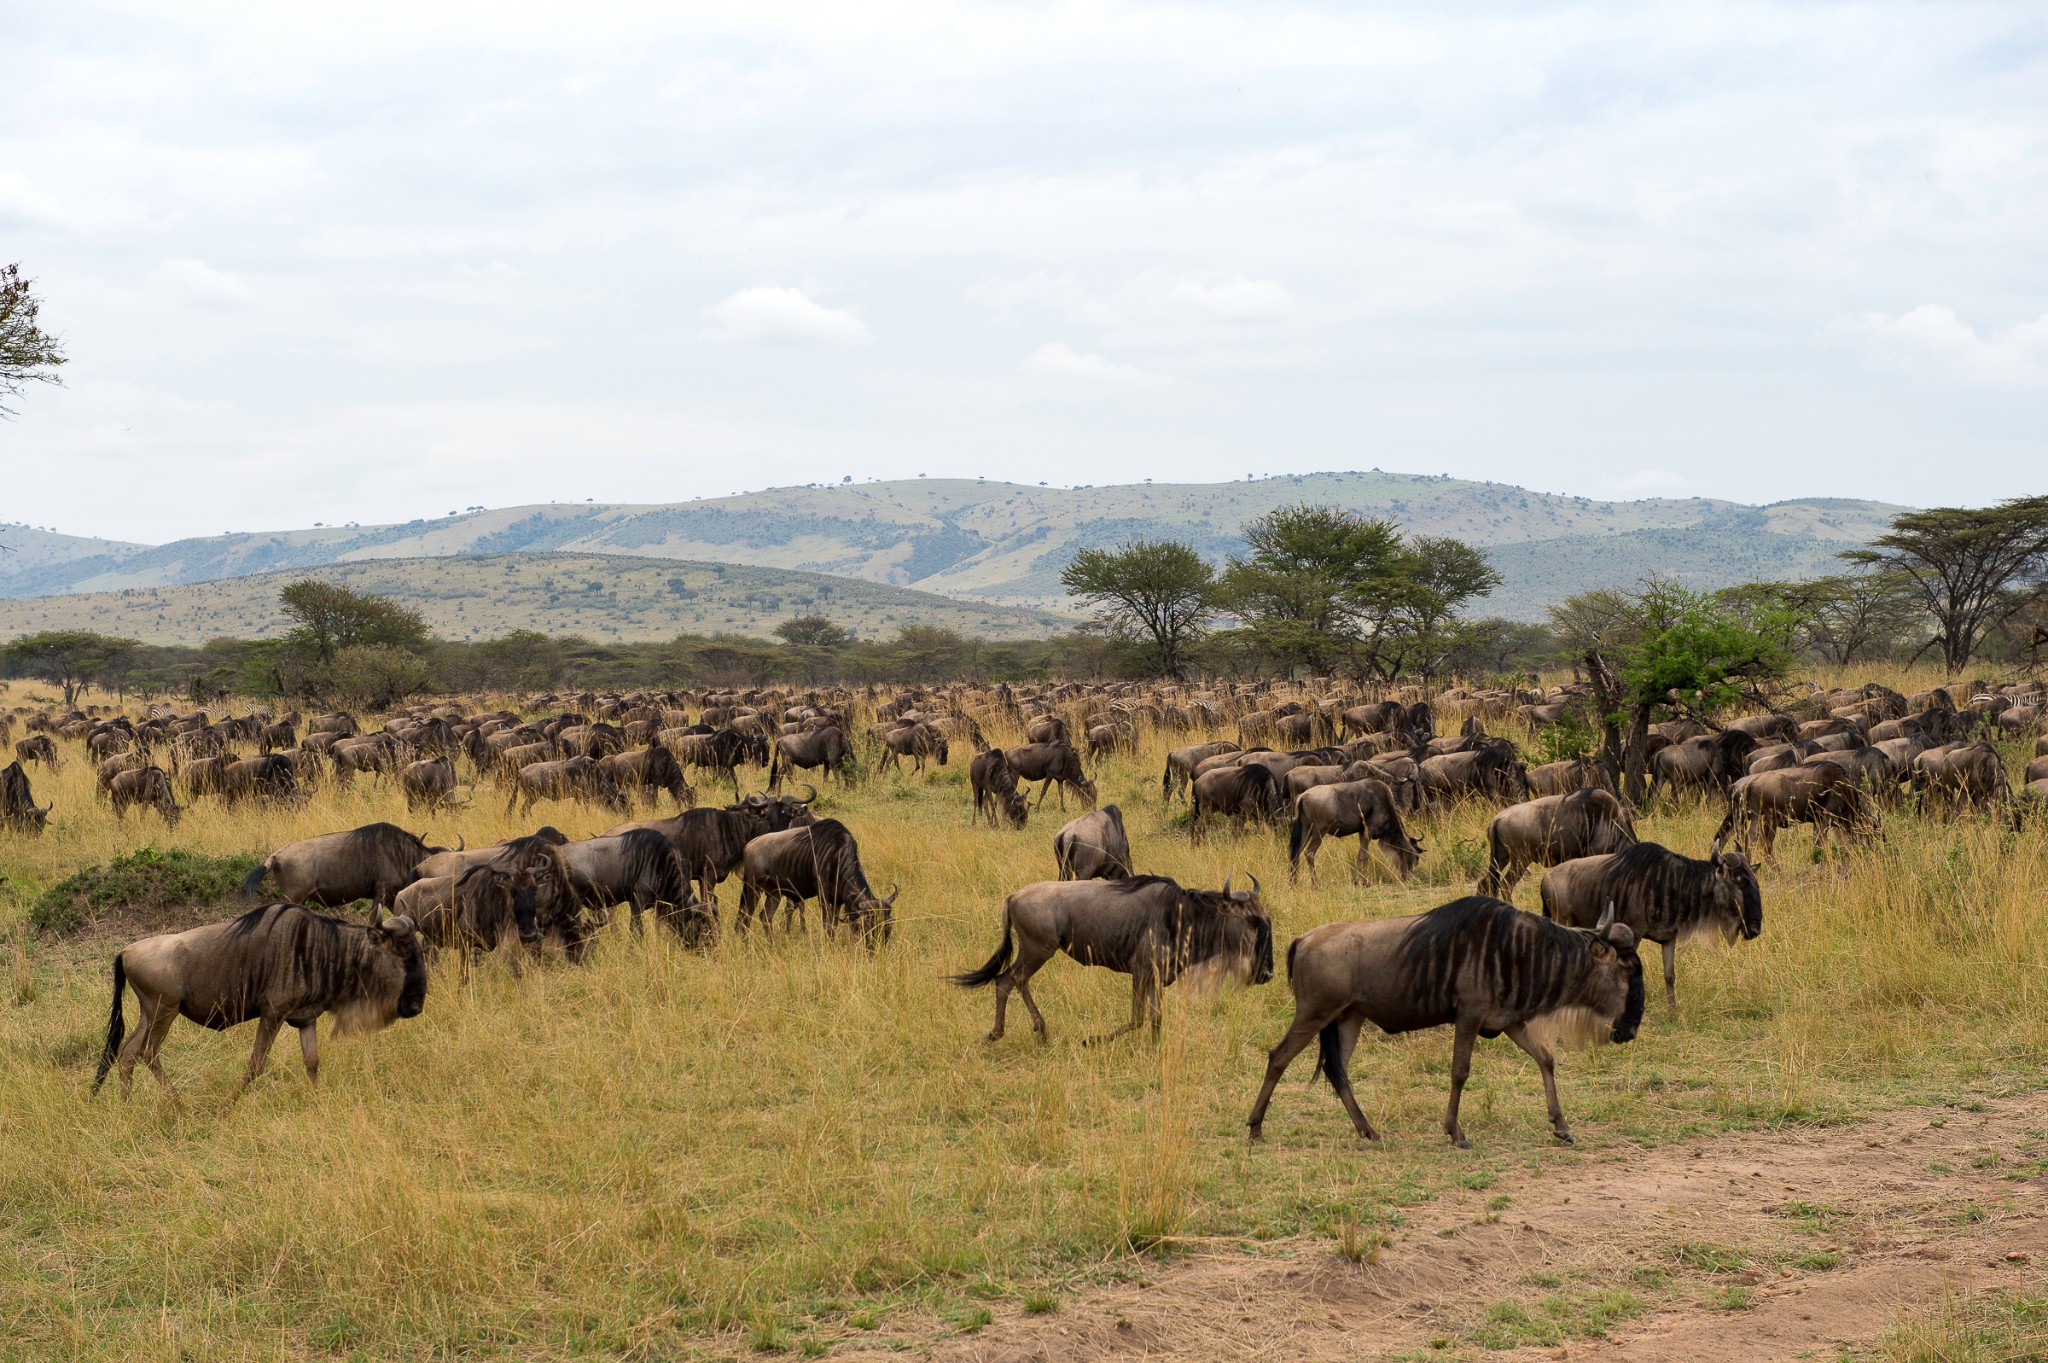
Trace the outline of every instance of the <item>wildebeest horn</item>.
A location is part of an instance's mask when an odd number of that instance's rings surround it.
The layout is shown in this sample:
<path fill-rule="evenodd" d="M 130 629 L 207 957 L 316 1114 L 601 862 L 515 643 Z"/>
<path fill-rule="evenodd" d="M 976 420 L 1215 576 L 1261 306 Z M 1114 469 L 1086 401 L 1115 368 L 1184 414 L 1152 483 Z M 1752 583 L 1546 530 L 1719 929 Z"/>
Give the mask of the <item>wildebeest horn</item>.
<path fill-rule="evenodd" d="M 415 925 L 410 916 L 398 915 L 383 919 L 380 925 L 382 931 L 393 937 L 404 937 L 414 933 Z"/>
<path fill-rule="evenodd" d="M 1230 894 L 1232 882 L 1234 879 L 1234 873 L 1227 875 L 1221 891 L 1226 896 Z"/>
<path fill-rule="evenodd" d="M 1708 859 L 1713 862 L 1719 862 L 1721 854 L 1721 844 L 1722 840 L 1720 836 L 1716 836 L 1712 842 Z"/>
<path fill-rule="evenodd" d="M 456 850 L 459 852 L 466 850 L 466 836 L 458 833 L 458 847 Z"/>
<path fill-rule="evenodd" d="M 1598 934 L 1604 934 L 1614 923 L 1616 919 L 1616 905 L 1611 899 L 1606 909 L 1599 921 L 1594 932 Z"/>
<path fill-rule="evenodd" d="M 900 893 L 900 888 L 897 884 L 892 883 L 890 894 L 882 899 L 882 904 L 888 907 L 892 907 L 897 898 Z"/>
<path fill-rule="evenodd" d="M 801 802 L 807 805 L 815 800 L 818 796 L 818 791 L 814 784 L 806 782 L 806 787 L 810 794 Z"/>

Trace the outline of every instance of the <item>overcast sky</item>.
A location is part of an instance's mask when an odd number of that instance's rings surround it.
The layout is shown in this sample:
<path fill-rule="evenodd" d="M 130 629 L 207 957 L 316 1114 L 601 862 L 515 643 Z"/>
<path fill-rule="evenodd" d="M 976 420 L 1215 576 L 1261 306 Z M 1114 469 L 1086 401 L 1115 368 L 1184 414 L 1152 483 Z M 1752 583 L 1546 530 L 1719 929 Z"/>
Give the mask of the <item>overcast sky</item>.
<path fill-rule="evenodd" d="M 0 9 L 0 255 L 33 275 L 72 358 L 64 389 L 32 389 L 0 432 L 0 519 L 143 540 L 563 499 L 658 501 L 845 476 L 982 475 L 1067 484 L 1383 466 L 1593 495 L 1868 496 L 1923 505 L 2048 489 L 2048 5 L 2016 4 L 994 4 L 651 5 L 22 3 Z"/>

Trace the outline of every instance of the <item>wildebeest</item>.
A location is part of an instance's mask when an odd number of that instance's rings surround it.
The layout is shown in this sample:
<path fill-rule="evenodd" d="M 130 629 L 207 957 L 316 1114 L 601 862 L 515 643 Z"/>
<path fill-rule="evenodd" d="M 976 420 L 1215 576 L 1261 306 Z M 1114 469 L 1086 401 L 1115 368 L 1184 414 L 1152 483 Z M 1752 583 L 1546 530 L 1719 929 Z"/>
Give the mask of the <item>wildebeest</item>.
<path fill-rule="evenodd" d="M 1017 788 L 1018 778 L 1003 749 L 990 748 L 976 754 L 970 763 L 969 774 L 973 805 L 971 823 L 978 824 L 985 813 L 992 828 L 997 827 L 999 815 L 1008 819 L 1015 829 L 1025 828 L 1028 816 L 1028 804 Z"/>
<path fill-rule="evenodd" d="M 743 764 L 770 766 L 770 751 L 765 735 L 747 733 L 729 727 L 707 734 L 678 735 L 673 744 L 674 755 L 685 766 L 701 767 L 715 772 L 720 779 L 732 781 L 736 800 L 739 794 L 737 768 Z"/>
<path fill-rule="evenodd" d="M 1680 940 L 1716 932 L 1726 941 L 1756 939 L 1763 928 L 1763 906 L 1757 875 L 1740 854 L 1713 847 L 1707 860 L 1690 859 L 1654 843 L 1640 843 L 1619 853 L 1568 860 L 1545 874 L 1540 886 L 1545 916 L 1568 926 L 1585 927 L 1611 911 L 1641 939 L 1661 944 L 1668 1005 L 1675 1011 L 1675 953 Z"/>
<path fill-rule="evenodd" d="M 1120 809 L 1112 804 L 1082 815 L 1064 825 L 1055 835 L 1053 848 L 1059 880 L 1122 879 L 1134 874 L 1131 852 Z"/>
<path fill-rule="evenodd" d="M 1649 761 L 1649 797 L 1654 799 L 1660 788 L 1669 787 L 1674 792 L 1686 787 L 1705 793 L 1723 794 L 1735 780 L 1746 774 L 1749 759 L 1758 747 L 1757 737 L 1741 729 L 1730 729 L 1718 734 L 1700 735 L 1672 743 L 1656 752 Z"/>
<path fill-rule="evenodd" d="M 935 759 L 940 767 L 947 764 L 950 744 L 937 731 L 922 723 L 895 726 L 882 735 L 884 750 L 892 770 L 900 770 L 900 759 L 907 756 L 913 760 L 913 773 L 922 773 L 928 758 Z"/>
<path fill-rule="evenodd" d="M 1925 751 L 1916 758 L 1913 773 L 1916 787 L 1921 793 L 1923 805 L 1951 809 L 1966 807 L 1989 808 L 1995 805 L 2010 806 L 2012 794 L 2008 775 L 1996 749 L 1986 742 Z"/>
<path fill-rule="evenodd" d="M 690 892 L 690 877 L 674 845 L 656 829 L 635 828 L 563 845 L 554 853 L 568 891 L 579 906 L 607 912 L 614 904 L 625 903 L 631 908 L 633 932 L 642 932 L 641 913 L 652 909 L 657 920 L 673 929 L 684 942 L 693 945 L 704 943 L 717 927 L 714 914 Z"/>
<path fill-rule="evenodd" d="M 17 762 L 37 761 L 52 771 L 60 769 L 62 765 L 53 741 L 48 734 L 35 734 L 16 741 L 14 748 Z"/>
<path fill-rule="evenodd" d="M 108 792 L 113 811 L 121 818 L 131 806 L 144 806 L 155 809 L 167 825 L 175 826 L 184 811 L 177 804 L 169 775 L 160 768 L 151 765 L 117 773 L 109 783 Z"/>
<path fill-rule="evenodd" d="M 1066 792 L 1071 789 L 1087 809 L 1095 808 L 1097 797 L 1095 784 L 1085 777 L 1079 752 L 1064 742 L 1030 743 L 1006 751 L 1006 758 L 1021 780 L 1042 782 L 1036 804 L 1041 804 L 1049 788 L 1058 785 L 1060 795 L 1060 807 L 1064 809 Z"/>
<path fill-rule="evenodd" d="M 409 811 L 425 810 L 430 811 L 453 808 L 457 782 L 452 762 L 445 756 L 411 762 L 400 773 L 401 786 L 405 794 Z"/>
<path fill-rule="evenodd" d="M 1218 755 L 1239 752 L 1239 745 L 1226 739 L 1214 742 L 1192 745 L 1173 749 L 1167 754 L 1162 779 L 1162 801 L 1169 801 L 1192 782 L 1196 769 L 1204 760 Z"/>
<path fill-rule="evenodd" d="M 1361 840 L 1352 873 L 1354 880 L 1362 881 L 1366 875 L 1369 842 L 1376 841 L 1392 860 L 1398 875 L 1405 880 L 1420 860 L 1423 849 L 1420 840 L 1410 836 L 1402 823 L 1391 787 L 1374 777 L 1363 780 L 1315 787 L 1303 793 L 1296 802 L 1289 838 L 1290 878 L 1297 877 L 1300 865 L 1306 860 L 1312 880 L 1316 877 L 1315 857 L 1324 838 L 1356 836 Z"/>
<path fill-rule="evenodd" d="M 1273 1092 L 1289 1064 L 1312 1039 L 1320 1038 L 1319 1071 L 1327 1078 L 1363 1139 L 1378 1139 L 1353 1093 L 1347 1066 L 1360 1032 L 1368 1021 L 1390 1035 L 1447 1025 L 1455 1027 L 1450 1094 L 1443 1129 L 1458 1148 L 1470 1148 L 1458 1116 L 1476 1038 L 1505 1035 L 1535 1060 L 1543 1076 L 1549 1118 L 1557 1140 L 1571 1142 L 1555 1086 L 1553 1043 L 1560 1038 L 1629 1042 L 1638 1032 L 1644 1007 L 1643 974 L 1633 931 L 1609 912 L 1589 931 L 1568 928 L 1488 897 L 1470 895 L 1420 915 L 1324 925 L 1294 940 L 1286 953 L 1296 1012 L 1292 1026 L 1270 1053 L 1265 1079 L 1248 1120 L 1250 1137 L 1258 1141 Z"/>
<path fill-rule="evenodd" d="M 1418 781 L 1429 798 L 1460 798 L 1474 794 L 1511 801 L 1526 798 L 1529 793 L 1527 769 L 1506 745 L 1495 743 L 1477 749 L 1427 757 L 1419 763 Z"/>
<path fill-rule="evenodd" d="M 1488 827 L 1489 862 L 1476 887 L 1479 894 L 1509 898 L 1528 867 L 1621 851 L 1636 841 L 1632 814 L 1615 795 L 1603 790 L 1587 788 L 1560 795 L 1540 797 L 1508 807 L 1494 816 Z"/>
<path fill-rule="evenodd" d="M 1044 1019 L 1030 993 L 1029 980 L 1061 950 L 1083 965 L 1096 965 L 1133 976 L 1131 1021 L 1096 1040 L 1107 1041 L 1136 1029 L 1148 1012 L 1155 1038 L 1161 1024 L 1161 993 L 1191 968 L 1212 961 L 1253 984 L 1265 983 L 1272 976 L 1272 927 L 1254 876 L 1250 891 L 1233 891 L 1227 878 L 1221 891 L 1192 890 L 1160 876 L 1138 876 L 1116 881 L 1058 881 L 1033 883 L 1011 894 L 1004 903 L 1002 944 L 982 967 L 952 977 L 962 987 L 996 986 L 995 1021 L 987 1039 L 992 1042 L 1003 1036 L 1009 993 L 1017 991 L 1041 1040 L 1047 1035 Z"/>
<path fill-rule="evenodd" d="M 874 946 L 886 941 L 892 932 L 896 886 L 885 896 L 875 895 L 860 864 L 857 843 L 845 825 L 832 818 L 754 838 L 746 847 L 742 861 L 742 893 L 735 919 L 736 930 L 747 931 L 758 907 L 764 931 L 772 929 L 777 906 L 784 905 L 784 930 L 799 920 L 804 901 L 818 898 L 822 928 L 828 937 L 835 936 L 840 923 L 847 923 L 854 937 Z"/>
<path fill-rule="evenodd" d="M 1713 838 L 1718 845 L 1734 835 L 1734 845 L 1746 855 L 1753 839 L 1762 839 L 1761 861 L 1770 859 L 1778 831 L 1794 823 L 1814 823 L 1819 838 L 1838 832 L 1859 840 L 1876 838 L 1883 825 L 1869 796 L 1840 767 L 1825 765 L 1800 766 L 1744 776 L 1730 787 L 1728 811 Z"/>
<path fill-rule="evenodd" d="M 231 807 L 245 799 L 274 804 L 290 803 L 300 796 L 300 788 L 293 762 L 277 753 L 229 762 L 220 770 L 218 785 L 224 804 Z"/>
<path fill-rule="evenodd" d="M 838 776 L 843 785 L 846 780 L 846 765 L 853 752 L 852 743 L 838 726 L 828 724 L 808 731 L 785 735 L 776 740 L 771 761 L 768 786 L 771 792 L 779 790 L 783 780 L 795 769 L 819 770 L 827 777 Z"/>
<path fill-rule="evenodd" d="M 1602 789 L 1617 794 L 1612 774 L 1604 763 L 1589 757 L 1557 761 L 1530 768 L 1527 774 L 1531 793 L 1538 796 L 1557 795 L 1580 789 Z"/>
<path fill-rule="evenodd" d="M 503 952 L 515 977 L 523 973 L 518 944 L 537 944 L 543 936 L 537 912 L 538 882 L 533 870 L 480 864 L 455 875 L 424 877 L 398 892 L 395 909 L 415 923 L 422 943 L 429 947 L 446 947 L 462 951 L 465 971 L 471 959 L 487 952 Z"/>
<path fill-rule="evenodd" d="M 679 810 L 691 808 L 695 804 L 696 792 L 687 780 L 683 768 L 674 755 L 656 737 L 649 739 L 644 747 L 614 753 L 598 759 L 600 767 L 609 774 L 622 790 L 638 790 L 651 805 L 658 803 L 659 794 L 665 792 L 674 799 Z"/>
<path fill-rule="evenodd" d="M 45 831 L 48 816 L 54 802 L 40 807 L 35 805 L 30 781 L 18 760 L 0 770 L 0 825 L 15 832 L 39 835 Z"/>
<path fill-rule="evenodd" d="M 605 831 L 608 837 L 636 829 L 650 829 L 663 835 L 679 853 L 687 874 L 706 903 L 716 907 L 716 886 L 740 867 L 746 845 L 754 838 L 811 821 L 807 799 L 756 794 L 721 809 L 693 809 L 665 819 L 629 822 Z"/>
<path fill-rule="evenodd" d="M 1249 820 L 1277 822 L 1285 813 L 1286 793 L 1282 782 L 1269 767 L 1255 763 L 1219 768 L 1196 777 L 1191 792 L 1192 814 L 1190 838 L 1199 842 L 1206 836 L 1209 818 L 1228 815 L 1240 829 Z"/>
<path fill-rule="evenodd" d="M 518 770 L 506 807 L 508 815 L 518 804 L 522 815 L 530 813 L 533 804 L 540 800 L 578 800 L 598 803 L 618 814 L 630 813 L 630 805 L 614 778 L 593 757 L 578 757 L 533 763 Z"/>
<path fill-rule="evenodd" d="M 276 850 L 245 878 L 243 896 L 255 899 L 267 875 L 273 877 L 282 896 L 295 903 L 340 907 L 365 899 L 389 909 L 399 891 L 420 877 L 419 865 L 429 857 L 450 849 L 428 846 L 422 838 L 391 824 L 379 822 L 354 829 L 298 840 Z"/>
<path fill-rule="evenodd" d="M 241 1087 L 245 1089 L 261 1072 L 279 1028 L 287 1022 L 298 1030 L 308 1082 L 318 1082 L 317 1022 L 322 1014 L 334 1013 L 337 1034 L 374 1031 L 397 1019 L 419 1016 L 424 1006 L 429 980 L 413 924 L 401 915 L 373 924 L 349 923 L 288 902 L 253 908 L 235 920 L 144 939 L 126 947 L 114 957 L 112 1006 L 94 1092 L 118 1061 L 124 1097 L 131 1089 L 134 1063 L 144 1062 L 168 1091 L 173 1087 L 157 1057 L 166 1034 L 179 1015 L 218 1031 L 255 1018 L 260 1023 Z M 124 1043 L 123 987 L 133 987 L 139 1006 L 137 1029 Z"/>
<path fill-rule="evenodd" d="M 1028 744 L 1071 744 L 1071 739 L 1068 724 L 1064 718 L 1056 715 L 1044 715 L 1033 719 L 1026 725 L 1025 736 Z"/>

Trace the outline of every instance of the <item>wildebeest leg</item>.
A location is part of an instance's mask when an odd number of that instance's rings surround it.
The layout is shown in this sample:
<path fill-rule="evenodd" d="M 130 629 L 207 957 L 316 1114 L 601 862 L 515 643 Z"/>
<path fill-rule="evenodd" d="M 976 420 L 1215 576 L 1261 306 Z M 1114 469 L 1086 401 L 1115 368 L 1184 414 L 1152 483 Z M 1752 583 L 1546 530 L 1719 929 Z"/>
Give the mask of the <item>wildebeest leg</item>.
<path fill-rule="evenodd" d="M 1675 992 L 1675 969 L 1676 939 L 1662 944 L 1663 962 L 1668 1006 L 1675 1015 L 1677 1008 Z"/>
<path fill-rule="evenodd" d="M 1034 1030 L 1042 1042 L 1047 1034 L 1046 1023 L 1029 990 L 1029 981 L 1050 959 L 1053 952 L 1023 934 L 1018 934 L 1018 955 L 1008 970 L 995 981 L 996 1009 L 994 1025 L 986 1039 L 992 1043 L 1004 1035 L 1008 995 L 1014 987 L 1029 1012 Z"/>
<path fill-rule="evenodd" d="M 1326 1020 L 1312 1015 L 1298 1015 L 1289 1030 L 1269 1053 L 1269 1061 L 1264 1082 L 1247 1122 L 1250 1140 L 1261 1141 L 1263 1121 L 1278 1083 L 1293 1060 L 1321 1030 Z"/>
<path fill-rule="evenodd" d="M 138 989 L 137 994 L 142 1013 L 135 1031 L 123 1047 L 118 1057 L 123 1096 L 127 1098 L 132 1086 L 132 1071 L 139 1058 L 145 1064 L 168 1092 L 176 1092 L 158 1059 L 158 1052 L 168 1031 L 179 1015 L 178 1001 L 159 996 L 145 996 Z"/>
<path fill-rule="evenodd" d="M 298 1028 L 302 1058 L 309 1084 L 317 1086 L 319 1063 L 317 1032 L 318 1017 Z"/>
<path fill-rule="evenodd" d="M 1133 971 L 1132 1006 L 1130 1019 L 1123 1025 L 1099 1036 L 1087 1039 L 1084 1045 L 1098 1045 L 1107 1043 L 1136 1030 L 1145 1016 L 1149 1001 L 1154 1018 L 1154 1034 L 1156 1038 L 1158 1026 L 1157 982 L 1151 971 L 1141 969 Z"/>
<path fill-rule="evenodd" d="M 245 1090 L 263 1070 L 267 1062 L 268 1053 L 283 1022 L 282 1018 L 263 1017 L 259 1021 L 256 1037 L 243 1082 L 238 1091 Z"/>
<path fill-rule="evenodd" d="M 1461 1017 L 1456 1021 L 1449 1101 L 1444 1126 L 1445 1131 L 1457 1148 L 1470 1149 L 1470 1142 L 1466 1139 L 1459 1121 L 1459 1113 L 1462 1091 L 1469 1077 L 1472 1054 L 1478 1031 L 1478 1022 Z"/>
<path fill-rule="evenodd" d="M 1544 1083 L 1548 1115 L 1556 1138 L 1564 1143 L 1573 1143 L 1573 1138 L 1565 1124 L 1558 1095 L 1554 1071 L 1554 1058 L 1549 1048 L 1532 1038 L 1523 1024 L 1505 1029 L 1505 1035 L 1538 1063 Z"/>
<path fill-rule="evenodd" d="M 1349 1061 L 1356 1047 L 1365 1019 L 1362 1013 L 1354 1011 L 1343 1016 L 1333 1024 L 1336 1029 L 1334 1063 L 1334 1072 L 1329 1072 L 1333 1057 L 1326 1054 L 1324 1060 L 1326 1071 L 1341 1102 L 1354 1123 L 1357 1133 L 1365 1140 L 1378 1140 L 1377 1134 L 1357 1102 L 1349 1074 Z"/>

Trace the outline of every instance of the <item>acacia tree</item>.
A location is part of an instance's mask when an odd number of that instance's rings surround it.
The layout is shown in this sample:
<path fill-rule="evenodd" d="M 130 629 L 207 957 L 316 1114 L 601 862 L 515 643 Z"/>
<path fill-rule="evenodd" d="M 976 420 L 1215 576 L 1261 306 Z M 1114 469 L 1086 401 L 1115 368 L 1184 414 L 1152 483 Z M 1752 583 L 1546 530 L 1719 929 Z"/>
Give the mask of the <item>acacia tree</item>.
<path fill-rule="evenodd" d="M 1400 531 L 1393 521 L 1369 518 L 1335 506 L 1304 504 L 1277 508 L 1245 525 L 1243 532 L 1250 553 L 1230 562 L 1219 584 L 1217 599 L 1243 621 L 1241 636 L 1253 649 L 1290 667 L 1303 666 L 1320 673 L 1367 641 L 1368 648 L 1390 622 L 1403 555 Z"/>
<path fill-rule="evenodd" d="M 2048 565 L 2048 495 L 2013 498 L 1988 508 L 1939 508 L 1903 513 L 1893 519 L 1891 530 L 1867 547 L 1842 554 L 1849 562 L 1893 573 L 1909 583 L 1940 632 L 1926 646 L 1939 648 L 1945 668 L 1953 675 L 1966 667 L 1987 631 L 2004 622 L 2026 604 Z"/>
<path fill-rule="evenodd" d="M 1383 676 L 1398 676 L 1410 658 L 1418 659 L 1425 676 L 1433 676 L 1452 647 L 1459 613 L 1466 603 L 1489 593 L 1503 581 L 1481 549 L 1449 536 L 1415 536 L 1404 545 L 1395 565 L 1397 579 L 1385 625 L 1379 633 L 1378 665 Z"/>
<path fill-rule="evenodd" d="M 18 638 L 6 647 L 12 669 L 62 686 L 65 706 L 73 706 L 80 691 L 92 685 L 114 683 L 128 667 L 140 645 L 137 640 L 103 635 L 92 631 L 64 630 L 43 632 Z"/>
<path fill-rule="evenodd" d="M 1202 637 L 1215 593 L 1215 571 L 1192 547 L 1174 540 L 1134 541 L 1118 549 L 1081 549 L 1060 577 L 1070 594 L 1094 606 L 1102 623 L 1116 636 L 1145 640 L 1156 671 L 1174 678 L 1181 677 L 1189 648 Z"/>
<path fill-rule="evenodd" d="M 286 639 L 293 647 L 309 652 L 321 666 L 331 665 L 342 650 L 362 646 L 383 646 L 417 654 L 428 642 L 428 630 L 420 613 L 390 600 L 312 579 L 302 579 L 288 584 L 279 594 L 286 614 L 297 623 Z"/>
<path fill-rule="evenodd" d="M 31 290 L 32 281 L 22 277 L 18 263 L 0 267 L 0 417 L 13 415 L 5 400 L 19 395 L 29 382 L 61 383 L 58 367 L 67 362 L 60 343 L 41 328 L 38 319 L 40 303 Z"/>

